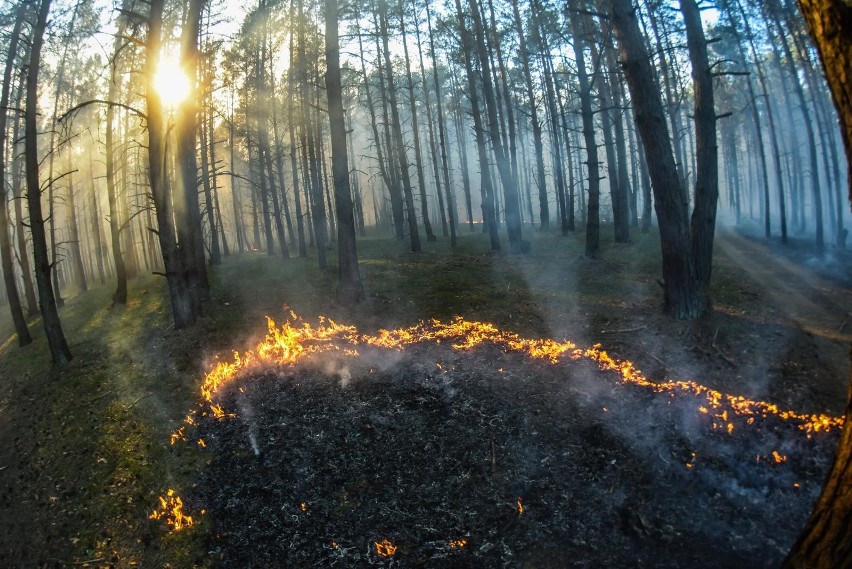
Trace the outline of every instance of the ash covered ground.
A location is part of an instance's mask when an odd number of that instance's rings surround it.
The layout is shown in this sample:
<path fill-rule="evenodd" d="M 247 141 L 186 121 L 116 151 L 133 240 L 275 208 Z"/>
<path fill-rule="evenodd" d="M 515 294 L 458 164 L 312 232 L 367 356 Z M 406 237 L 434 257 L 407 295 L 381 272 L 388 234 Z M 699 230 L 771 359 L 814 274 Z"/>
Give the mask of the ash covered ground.
<path fill-rule="evenodd" d="M 446 345 L 418 345 L 401 352 L 363 351 L 359 357 L 337 359 L 326 354 L 300 364 L 240 378 L 219 395 L 223 407 L 237 417 L 201 420 L 197 426 L 211 459 L 186 502 L 206 510 L 212 538 L 208 548 L 221 567 L 685 567 L 777 567 L 803 525 L 822 484 L 837 441 L 837 432 L 809 437 L 795 425 L 773 416 L 733 420 L 734 432 L 711 426 L 720 419 L 697 411 L 707 400 L 683 393 L 672 395 L 618 382 L 618 377 L 586 361 L 546 364 L 487 345 L 462 353 Z M 396 548 L 392 556 L 382 556 L 375 545 L 386 540 Z"/>

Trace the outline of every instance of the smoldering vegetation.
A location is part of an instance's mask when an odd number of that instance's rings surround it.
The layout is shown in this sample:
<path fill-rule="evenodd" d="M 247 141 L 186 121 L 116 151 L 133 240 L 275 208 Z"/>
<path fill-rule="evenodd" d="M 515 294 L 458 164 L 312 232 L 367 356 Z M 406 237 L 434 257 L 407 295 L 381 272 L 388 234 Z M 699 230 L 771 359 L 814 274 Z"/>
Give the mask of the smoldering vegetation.
<path fill-rule="evenodd" d="M 780 562 L 806 518 L 821 485 L 837 439 L 836 433 L 807 435 L 798 426 L 774 416 L 736 417 L 727 409 L 734 431 L 725 429 L 721 408 L 702 414 L 703 396 L 658 391 L 619 382 L 615 374 L 584 360 L 550 365 L 487 345 L 463 353 L 445 345 L 418 345 L 398 352 L 362 351 L 359 357 L 316 360 L 241 377 L 219 395 L 221 404 L 234 418 L 201 420 L 197 430 L 211 456 L 186 503 L 205 508 L 212 527 L 208 549 L 223 567 L 395 566 L 400 567 L 638 567 L 773 567 Z"/>

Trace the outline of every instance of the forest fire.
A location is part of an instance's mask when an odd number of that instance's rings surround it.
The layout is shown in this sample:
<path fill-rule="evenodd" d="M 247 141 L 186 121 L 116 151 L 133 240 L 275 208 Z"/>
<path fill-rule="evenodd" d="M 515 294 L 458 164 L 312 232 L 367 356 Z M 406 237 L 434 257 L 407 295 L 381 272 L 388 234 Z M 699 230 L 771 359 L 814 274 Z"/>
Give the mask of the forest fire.
<path fill-rule="evenodd" d="M 205 377 L 201 389 L 202 398 L 215 418 L 231 417 L 235 415 L 213 402 L 217 392 L 235 379 L 254 370 L 275 366 L 291 365 L 310 356 L 333 351 L 345 357 L 358 357 L 358 347 L 365 346 L 394 350 L 417 344 L 449 342 L 455 350 L 470 350 L 485 344 L 495 345 L 507 351 L 522 354 L 534 360 L 540 360 L 556 365 L 563 361 L 587 360 L 596 363 L 601 370 L 617 373 L 621 382 L 646 388 L 673 396 L 680 393 L 703 397 L 707 402 L 697 410 L 714 417 L 711 427 L 732 434 L 735 429 L 734 416 L 741 417 L 744 424 L 752 424 L 755 416 L 766 417 L 772 415 L 793 423 L 807 433 L 828 431 L 842 427 L 845 419 L 821 414 L 802 414 L 792 410 L 785 410 L 772 403 L 747 399 L 743 396 L 722 393 L 695 382 L 682 380 L 659 382 L 649 380 L 631 361 L 612 358 L 599 344 L 586 348 L 579 347 L 569 340 L 530 339 L 502 330 L 489 323 L 468 321 L 458 317 L 449 323 L 433 320 L 410 327 L 393 330 L 380 330 L 376 335 L 361 335 L 354 326 L 341 325 L 329 319 L 321 318 L 317 327 L 304 322 L 291 312 L 290 318 L 279 327 L 271 318 L 267 318 L 268 332 L 266 338 L 255 349 L 244 354 L 235 353 L 232 361 L 218 363 Z M 191 426 L 193 418 L 187 417 L 186 423 Z"/>
<path fill-rule="evenodd" d="M 252 350 L 215 365 L 203 380 L 200 404 L 173 435 L 174 442 L 194 442 L 211 456 L 198 484 L 183 499 L 210 508 L 217 544 L 234 567 L 251 561 L 242 554 L 259 546 L 258 559 L 275 559 L 284 554 L 294 565 L 406 559 L 440 560 L 451 556 L 488 566 L 501 563 L 500 553 L 594 537 L 631 505 L 627 496 L 647 492 L 655 497 L 638 520 L 627 517 L 628 530 L 619 539 L 651 531 L 664 547 L 681 532 L 709 531 L 707 540 L 730 540 L 765 516 L 768 500 L 801 517 L 823 471 L 825 457 L 843 418 L 786 411 L 770 403 L 722 393 L 690 381 L 651 382 L 631 361 L 615 359 L 598 345 L 586 349 L 566 340 L 524 338 L 488 323 L 463 320 L 421 322 L 414 326 L 370 334 L 323 318 L 314 326 L 293 315 L 281 326 L 269 319 L 267 337 Z M 172 532 L 192 525 L 182 500 L 170 493 L 151 518 L 165 521 Z M 750 509 L 733 534 L 728 525 L 706 525 L 685 511 L 739 512 L 745 497 Z"/>

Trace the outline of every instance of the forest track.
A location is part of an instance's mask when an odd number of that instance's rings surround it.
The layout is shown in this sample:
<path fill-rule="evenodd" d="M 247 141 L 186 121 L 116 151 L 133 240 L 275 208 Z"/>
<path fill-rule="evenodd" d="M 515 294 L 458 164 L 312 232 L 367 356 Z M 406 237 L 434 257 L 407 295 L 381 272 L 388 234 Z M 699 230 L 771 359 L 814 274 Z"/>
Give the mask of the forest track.
<path fill-rule="evenodd" d="M 735 232 L 725 231 L 718 236 L 717 245 L 720 252 L 738 266 L 765 292 L 784 323 L 794 325 L 808 333 L 837 341 L 852 342 L 852 326 L 849 320 L 852 313 L 852 289 L 848 284 L 839 287 L 834 278 L 829 278 L 818 271 L 821 262 L 814 256 L 806 256 L 804 262 L 812 266 L 805 266 L 772 249 L 765 244 Z"/>

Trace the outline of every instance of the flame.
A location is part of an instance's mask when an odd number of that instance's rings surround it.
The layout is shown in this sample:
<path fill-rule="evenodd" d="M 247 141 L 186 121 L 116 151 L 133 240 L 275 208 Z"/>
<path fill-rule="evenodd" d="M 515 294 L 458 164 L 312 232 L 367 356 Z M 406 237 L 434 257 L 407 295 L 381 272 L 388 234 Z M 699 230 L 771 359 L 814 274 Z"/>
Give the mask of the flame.
<path fill-rule="evenodd" d="M 751 400 L 743 396 L 722 393 L 690 380 L 667 381 L 659 383 L 651 381 L 630 361 L 613 358 L 597 344 L 587 348 L 579 347 L 569 340 L 524 338 L 514 333 L 501 330 L 491 323 L 465 320 L 458 316 L 448 323 L 434 319 L 396 330 L 381 330 L 375 334 L 361 334 L 354 326 L 342 325 L 321 316 L 316 326 L 306 323 L 291 311 L 288 319 L 280 326 L 267 316 L 267 337 L 254 348 L 244 353 L 234 352 L 231 360 L 217 362 L 205 376 L 200 387 L 201 402 L 199 408 L 183 420 L 184 424 L 171 434 L 171 444 L 187 440 L 186 428 L 196 425 L 193 417 L 210 415 L 220 420 L 237 416 L 215 401 L 216 395 L 232 382 L 249 377 L 251 372 L 278 366 L 291 366 L 310 356 L 334 351 L 345 357 L 359 357 L 359 346 L 401 351 L 411 345 L 426 343 L 440 344 L 448 342 L 454 350 L 465 351 L 484 345 L 490 345 L 554 365 L 567 361 L 587 360 L 594 363 L 601 371 L 616 373 L 619 382 L 645 388 L 668 396 L 691 395 L 704 400 L 697 411 L 711 417 L 711 427 L 732 434 L 738 424 L 754 425 L 756 418 L 775 417 L 794 424 L 809 437 L 814 433 L 826 432 L 843 427 L 845 419 L 822 414 L 810 414 L 781 409 L 774 403 Z M 160 507 L 150 517 L 154 519 L 166 518 L 168 524 L 176 530 L 193 525 L 192 518 L 182 514 L 182 501 L 169 489 L 167 498 L 160 498 Z M 392 556 L 398 548 L 385 539 L 375 543 L 377 553 L 384 557 Z M 772 456 L 776 464 L 785 462 L 788 458 L 773 450 Z M 517 501 L 518 514 L 523 515 L 523 504 L 520 496 Z M 695 454 L 686 467 L 694 467 Z M 199 446 L 205 446 L 204 440 L 198 439 Z M 440 363 L 435 364 L 440 371 L 444 369 Z"/>
<path fill-rule="evenodd" d="M 174 489 L 168 489 L 166 497 L 161 496 L 158 498 L 159 502 L 159 508 L 153 510 L 148 519 L 157 520 L 164 519 L 168 526 L 172 527 L 174 531 L 179 531 L 185 528 L 193 527 L 194 523 L 193 518 L 183 513 L 183 502 L 181 498 L 175 494 Z"/>
<path fill-rule="evenodd" d="M 616 373 L 622 383 L 630 384 L 673 396 L 682 393 L 701 397 L 706 401 L 697 410 L 714 417 L 711 427 L 733 433 L 737 417 L 744 417 L 747 424 L 753 424 L 755 417 L 774 416 L 797 424 L 798 428 L 808 433 L 829 431 L 843 426 L 844 418 L 820 414 L 803 414 L 779 408 L 776 404 L 723 393 L 691 381 L 668 381 L 659 383 L 649 380 L 631 361 L 614 359 L 598 343 L 588 348 L 580 348 L 568 340 L 559 341 L 549 338 L 537 339 L 523 338 L 515 333 L 504 331 L 489 323 L 463 320 L 460 316 L 447 323 L 432 319 L 407 328 L 380 331 L 373 335 L 361 335 L 354 326 L 342 325 L 321 316 L 317 327 L 304 322 L 291 311 L 289 319 L 279 326 L 267 316 L 267 336 L 255 349 L 242 354 L 235 352 L 232 360 L 217 363 L 202 381 L 201 397 L 216 418 L 234 417 L 214 401 L 215 395 L 238 377 L 253 370 L 271 366 L 292 365 L 310 355 L 333 351 L 349 356 L 356 356 L 360 345 L 401 351 L 409 345 L 431 342 L 437 343 L 449 342 L 455 350 L 466 351 L 487 343 L 501 347 L 506 351 L 523 354 L 530 358 L 556 364 L 564 360 L 587 360 L 596 363 L 599 369 Z"/>
<path fill-rule="evenodd" d="M 390 557 L 394 555 L 397 551 L 397 547 L 393 543 L 386 539 L 384 539 L 380 542 L 374 542 L 377 554 L 382 557 Z"/>
<path fill-rule="evenodd" d="M 306 503 L 300 503 L 300 509 L 302 512 L 306 512 L 307 511 L 307 507 Z"/>
<path fill-rule="evenodd" d="M 697 453 L 692 451 L 690 460 L 685 465 L 687 469 L 691 469 L 695 466 L 695 462 L 697 459 Z"/>
<path fill-rule="evenodd" d="M 468 544 L 468 540 L 465 538 L 460 538 L 458 539 L 452 540 L 448 543 L 450 549 L 459 549 L 463 548 Z"/>

